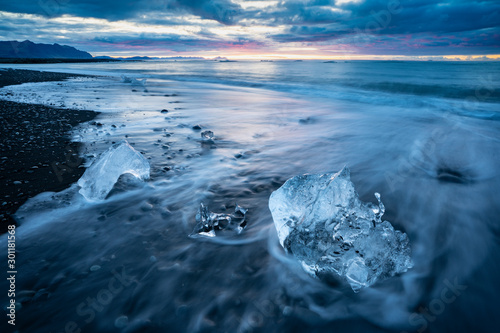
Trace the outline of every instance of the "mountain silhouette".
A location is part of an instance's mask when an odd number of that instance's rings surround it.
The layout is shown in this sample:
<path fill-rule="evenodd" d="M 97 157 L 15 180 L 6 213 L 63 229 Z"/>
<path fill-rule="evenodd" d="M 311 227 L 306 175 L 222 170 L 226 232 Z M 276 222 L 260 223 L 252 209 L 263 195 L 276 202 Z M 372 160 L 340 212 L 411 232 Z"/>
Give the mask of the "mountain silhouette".
<path fill-rule="evenodd" d="M 56 44 L 44 44 L 34 43 L 28 40 L 22 42 L 14 41 L 0 41 L 0 58 L 31 58 L 44 59 L 49 58 L 72 59 L 91 59 L 92 55 L 87 52 L 79 50 L 71 46 Z"/>

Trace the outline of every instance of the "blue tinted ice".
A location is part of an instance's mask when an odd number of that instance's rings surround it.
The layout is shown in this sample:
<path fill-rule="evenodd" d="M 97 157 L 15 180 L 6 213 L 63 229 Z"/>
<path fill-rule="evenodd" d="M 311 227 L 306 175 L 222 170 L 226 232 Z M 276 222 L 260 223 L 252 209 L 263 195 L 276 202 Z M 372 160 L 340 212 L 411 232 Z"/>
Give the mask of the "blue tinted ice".
<path fill-rule="evenodd" d="M 360 201 L 351 181 L 349 169 L 345 166 L 340 172 L 315 175 L 304 175 L 293 177 L 271 195 L 269 205 L 281 244 L 288 253 L 292 254 L 299 260 L 306 271 L 317 277 L 337 276 L 349 283 L 355 292 L 380 280 L 406 271 L 413 266 L 410 256 L 410 248 L 407 234 L 395 230 L 390 223 L 381 219 L 385 209 L 380 199 L 380 194 L 374 193 L 378 201 L 378 206 Z"/>
<path fill-rule="evenodd" d="M 111 147 L 98 157 L 85 172 L 82 177 L 78 180 L 78 184 L 81 188 L 79 192 L 89 200 L 100 200 L 105 199 L 121 175 L 128 173 L 140 179 L 148 179 L 150 174 L 150 166 L 148 161 L 125 140 L 111 146 Z"/>
<path fill-rule="evenodd" d="M 196 217 L 197 224 L 194 229 L 193 234 L 209 237 L 216 237 L 216 231 L 223 230 L 229 230 L 234 231 L 238 234 L 242 232 L 246 225 L 246 221 L 245 221 L 247 210 L 238 205 L 235 208 L 234 213 L 230 214 L 216 213 L 210 211 L 207 206 L 201 203 Z"/>
<path fill-rule="evenodd" d="M 203 131 L 201 134 L 202 141 L 207 142 L 213 143 L 214 135 L 215 134 L 211 131 Z"/>

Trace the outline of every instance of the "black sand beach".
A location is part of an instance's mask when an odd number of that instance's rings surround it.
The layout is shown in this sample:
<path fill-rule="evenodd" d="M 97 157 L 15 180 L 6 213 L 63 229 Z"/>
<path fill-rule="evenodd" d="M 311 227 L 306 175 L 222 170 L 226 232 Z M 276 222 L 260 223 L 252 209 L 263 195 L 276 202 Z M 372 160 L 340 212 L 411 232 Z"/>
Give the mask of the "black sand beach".
<path fill-rule="evenodd" d="M 96 112 L 54 108 L 47 106 L 12 102 L 0 100 L 0 204 L 1 208 L 0 219 L 0 229 L 2 233 L 6 231 L 7 225 L 15 222 L 12 216 L 23 203 L 30 198 L 42 192 L 49 191 L 60 191 L 76 181 L 83 174 L 82 161 L 78 156 L 79 143 L 71 142 L 68 134 L 72 127 L 92 119 L 99 113 Z M 0 87 L 30 82 L 59 81 L 83 75 L 8 69 L 0 71 Z"/>

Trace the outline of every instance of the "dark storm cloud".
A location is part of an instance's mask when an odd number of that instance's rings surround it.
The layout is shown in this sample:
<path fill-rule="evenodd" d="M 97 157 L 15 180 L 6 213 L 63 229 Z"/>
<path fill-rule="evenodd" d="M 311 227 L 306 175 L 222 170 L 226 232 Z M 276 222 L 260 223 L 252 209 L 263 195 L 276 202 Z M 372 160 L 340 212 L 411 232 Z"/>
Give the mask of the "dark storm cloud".
<path fill-rule="evenodd" d="M 213 49 L 210 40 L 216 45 L 228 45 L 238 38 L 256 47 L 266 42 L 268 48 L 277 47 L 281 44 L 292 43 L 326 46 L 350 45 L 361 53 L 378 54 L 401 54 L 442 52 L 466 53 L 499 52 L 500 0 L 473 1 L 457 0 L 440 1 L 424 0 L 362 0 L 349 2 L 330 0 L 283 0 L 276 2 L 259 1 L 263 4 L 273 4 L 264 8 L 240 5 L 241 0 L 28 0 L 16 1 L 1 1 L 0 11 L 41 15 L 50 20 L 32 19 L 36 23 L 26 24 L 27 18 L 11 17 L 0 22 L 0 29 L 10 36 L 29 38 L 40 34 L 32 29 L 33 24 L 57 31 L 59 22 L 52 24 L 50 19 L 66 14 L 77 17 L 104 19 L 108 21 L 124 20 L 142 25 L 176 26 L 192 26 L 189 43 L 184 43 L 173 34 L 162 36 L 167 40 L 197 49 Z M 266 26 L 270 32 L 264 35 L 240 35 L 240 31 L 225 34 L 225 41 L 210 28 L 226 24 L 228 33 L 234 27 Z M 95 33 L 87 26 L 80 40 L 91 40 L 98 35 L 120 44 L 111 35 L 117 33 L 102 31 L 97 27 Z M 149 46 L 160 41 L 155 37 L 140 38 L 134 35 L 133 44 L 142 43 Z M 75 36 L 78 32 L 74 23 L 68 35 Z M 202 24 L 186 14 L 190 14 L 205 20 Z M 200 47 L 195 46 L 197 40 Z M 84 29 L 86 23 L 82 21 Z"/>
<path fill-rule="evenodd" d="M 324 0 L 303 1 L 290 0 L 286 1 L 280 1 L 276 7 L 265 11 L 248 11 L 245 16 L 251 18 L 253 17 L 268 20 L 272 24 L 316 24 L 340 22 L 348 18 L 348 13 L 343 12 L 339 7 L 335 5 L 334 1 Z"/>
<path fill-rule="evenodd" d="M 241 7 L 229 0 L 180 0 L 178 1 L 168 1 L 167 8 L 176 9 L 183 9 L 190 13 L 206 19 L 212 19 L 225 24 L 232 24 L 235 16 L 241 13 Z"/>
<path fill-rule="evenodd" d="M 500 21 L 500 2 L 496 0 L 475 1 L 453 0 L 438 2 L 430 0 L 412 0 L 408 1 L 390 0 L 367 0 L 336 5 L 334 0 L 288 0 L 280 1 L 277 6 L 269 7 L 265 10 L 243 10 L 240 5 L 229 0 L 85 0 L 25 0 L 21 1 L 3 1 L 0 5 L 0 10 L 9 12 L 35 14 L 51 17 L 67 14 L 82 17 L 92 17 L 110 20 L 142 19 L 146 21 L 177 13 L 189 13 L 205 19 L 210 19 L 226 24 L 233 24 L 244 19 L 250 20 L 259 19 L 270 25 L 282 24 L 289 25 L 289 29 L 294 28 L 298 37 L 305 31 L 304 38 L 315 38 L 309 34 L 313 30 L 300 27 L 324 25 L 317 29 L 322 34 L 326 31 L 332 31 L 332 39 L 338 36 L 334 33 L 337 29 L 341 33 L 347 29 L 376 30 L 377 33 L 415 33 L 428 31 L 435 32 L 467 31 L 497 26 Z M 379 28 L 374 28 L 377 23 Z M 168 20 L 162 23 L 168 24 Z"/>
<path fill-rule="evenodd" d="M 214 20 L 226 24 L 232 23 L 234 17 L 242 8 L 238 5 L 233 3 L 229 0 L 123 0 L 119 1 L 111 0 L 25 0 L 21 1 L 3 1 L 0 5 L 0 10 L 9 12 L 41 15 L 47 17 L 55 17 L 67 14 L 82 17 L 89 17 L 106 19 L 111 21 L 116 20 L 139 19 L 143 16 L 153 15 L 155 17 L 162 14 L 166 15 L 188 13 L 198 16 L 202 18 Z"/>
<path fill-rule="evenodd" d="M 269 20 L 270 24 L 290 24 L 285 33 L 274 36 L 278 42 L 299 41 L 312 41 L 338 38 L 348 34 L 357 33 L 382 34 L 409 34 L 426 32 L 443 33 L 471 31 L 499 26 L 500 19 L 500 1 L 484 1 L 476 2 L 455 0 L 436 3 L 428 0 L 404 1 L 393 0 L 385 1 L 366 1 L 359 3 L 350 3 L 334 7 L 334 1 L 318 0 L 303 2 L 293 1 L 282 1 L 274 11 L 259 15 Z M 342 12 L 331 11 L 327 13 L 327 7 L 342 9 Z"/>

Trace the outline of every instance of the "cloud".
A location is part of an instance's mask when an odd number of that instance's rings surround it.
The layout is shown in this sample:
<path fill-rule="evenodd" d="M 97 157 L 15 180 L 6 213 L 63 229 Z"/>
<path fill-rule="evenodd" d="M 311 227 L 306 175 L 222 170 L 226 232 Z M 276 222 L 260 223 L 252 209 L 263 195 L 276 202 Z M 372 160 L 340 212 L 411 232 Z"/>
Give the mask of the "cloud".
<path fill-rule="evenodd" d="M 284 42 L 291 41 L 311 41 L 328 38 L 335 39 L 342 35 L 357 33 L 385 35 L 404 34 L 412 34 L 426 32 L 439 33 L 462 32 L 497 27 L 500 21 L 500 1 L 487 1 L 473 2 L 460 0 L 440 2 L 420 0 L 408 2 L 401 2 L 397 0 L 381 1 L 377 0 L 358 3 L 351 2 L 334 7 L 334 1 L 320 0 L 312 0 L 304 2 L 290 0 L 283 1 L 281 6 L 272 12 L 273 22 L 284 24 L 289 24 L 285 35 L 277 35 L 276 40 Z M 335 8 L 341 10 L 333 12 L 329 15 L 317 15 L 318 10 L 322 13 L 326 8 Z M 319 32 L 319 36 L 313 32 Z"/>
<path fill-rule="evenodd" d="M 176 1 L 171 1 L 167 2 L 167 9 L 183 9 L 192 14 L 205 19 L 212 19 L 224 24 L 230 24 L 234 23 L 234 18 L 241 13 L 242 9 L 240 6 L 228 0 L 180 0 Z"/>
<path fill-rule="evenodd" d="M 112 0 L 25 0 L 21 1 L 3 1 L 0 5 L 0 29 L 6 39 L 29 39 L 40 42 L 56 42 L 87 43 L 91 49 L 131 46 L 138 47 L 141 42 L 146 48 L 157 44 L 177 50 L 212 50 L 216 47 L 242 47 L 246 42 L 248 46 L 270 50 L 289 46 L 298 47 L 317 47 L 324 52 L 335 52 L 339 50 L 364 54 L 387 54 L 391 55 L 408 54 L 422 55 L 443 54 L 485 54 L 500 53 L 500 3 L 496 0 L 473 1 L 459 0 L 447 0 L 439 2 L 428 0 L 277 0 L 266 1 L 248 0 L 124 0 L 119 2 Z"/>
<path fill-rule="evenodd" d="M 40 15 L 46 17 L 58 17 L 64 15 L 69 15 L 83 17 L 101 18 L 113 21 L 115 20 L 138 19 L 142 17 L 188 13 L 207 19 L 214 20 L 226 24 L 231 24 L 235 15 L 241 10 L 240 6 L 228 0 L 167 0 L 163 1 L 157 0 L 124 0 L 120 1 L 108 0 L 25 0 L 21 1 L 4 1 L 0 6 L 0 10 L 15 13 L 23 13 Z"/>

